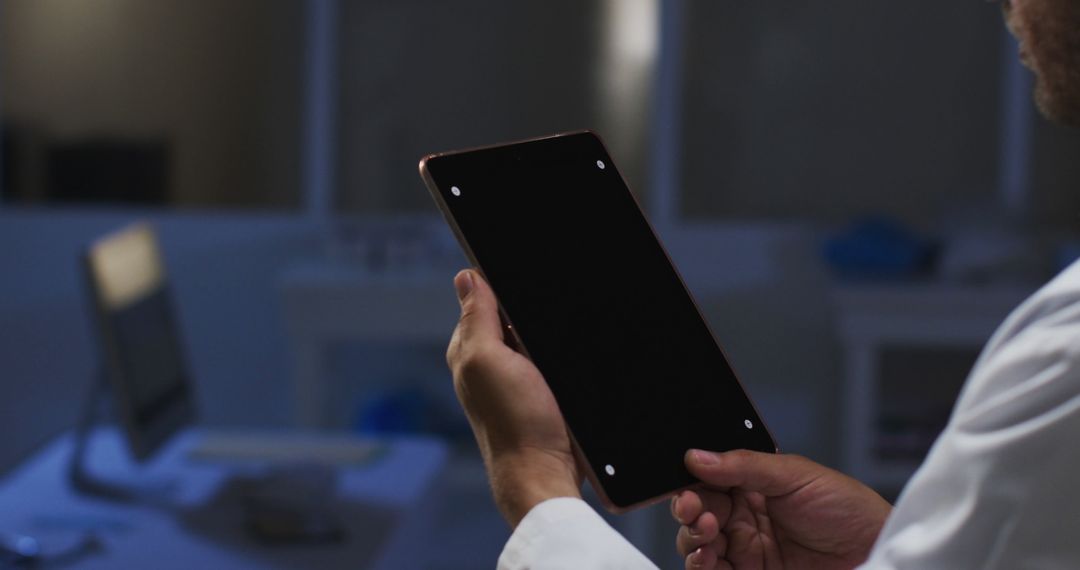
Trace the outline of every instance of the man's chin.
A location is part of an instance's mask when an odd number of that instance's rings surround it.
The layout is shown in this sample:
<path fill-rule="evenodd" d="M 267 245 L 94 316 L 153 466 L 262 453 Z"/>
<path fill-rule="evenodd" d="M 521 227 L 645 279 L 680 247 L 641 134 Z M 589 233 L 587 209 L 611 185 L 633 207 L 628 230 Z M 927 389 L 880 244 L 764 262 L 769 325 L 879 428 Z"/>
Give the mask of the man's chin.
<path fill-rule="evenodd" d="M 1042 115 L 1049 120 L 1072 127 L 1080 128 L 1080 98 L 1067 97 L 1062 94 L 1054 92 L 1041 83 L 1035 89 L 1035 99 L 1036 105 Z"/>

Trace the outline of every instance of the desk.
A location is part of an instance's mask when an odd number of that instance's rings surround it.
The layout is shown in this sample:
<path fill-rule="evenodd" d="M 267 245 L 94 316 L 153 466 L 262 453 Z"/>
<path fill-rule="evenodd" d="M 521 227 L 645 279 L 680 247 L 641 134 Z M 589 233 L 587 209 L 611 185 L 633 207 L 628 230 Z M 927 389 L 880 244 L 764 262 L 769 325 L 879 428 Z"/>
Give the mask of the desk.
<path fill-rule="evenodd" d="M 424 567 L 424 549 L 416 547 L 416 537 L 429 536 L 438 490 L 435 485 L 446 465 L 446 445 L 436 440 L 420 438 L 388 439 L 386 451 L 368 464 L 343 468 L 338 479 L 338 491 L 349 534 L 343 544 L 263 546 L 243 530 L 240 512 L 212 509 L 212 499 L 239 467 L 188 461 L 187 454 L 203 434 L 196 429 L 179 436 L 149 464 L 136 468 L 127 457 L 122 438 L 116 430 L 102 429 L 95 433 L 90 450 L 90 470 L 102 476 L 175 480 L 179 486 L 176 498 L 180 509 L 167 511 L 145 506 L 119 505 L 77 495 L 68 487 L 66 470 L 73 443 L 70 433 L 57 438 L 0 482 L 0 531 L 24 533 L 36 537 L 45 549 L 66 542 L 91 529 L 104 541 L 105 551 L 81 558 L 74 568 L 224 568 L 237 569 L 274 568 L 397 568 Z"/>

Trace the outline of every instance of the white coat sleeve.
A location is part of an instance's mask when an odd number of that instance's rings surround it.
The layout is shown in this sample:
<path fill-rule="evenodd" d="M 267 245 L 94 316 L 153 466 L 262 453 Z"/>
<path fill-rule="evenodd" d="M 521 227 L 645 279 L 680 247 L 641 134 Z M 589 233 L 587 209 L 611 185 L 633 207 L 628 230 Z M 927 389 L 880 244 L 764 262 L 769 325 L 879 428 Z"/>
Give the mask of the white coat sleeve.
<path fill-rule="evenodd" d="M 538 504 L 520 522 L 505 547 L 498 561 L 498 570 L 613 569 L 656 569 L 655 565 L 610 526 L 582 500 L 571 498 L 553 498 Z"/>
<path fill-rule="evenodd" d="M 1080 568 L 1080 404 L 1080 264 L 1066 271 L 1013 313 L 990 342 L 968 380 L 947 427 L 921 467 L 901 495 L 864 569 L 951 569 Z"/>

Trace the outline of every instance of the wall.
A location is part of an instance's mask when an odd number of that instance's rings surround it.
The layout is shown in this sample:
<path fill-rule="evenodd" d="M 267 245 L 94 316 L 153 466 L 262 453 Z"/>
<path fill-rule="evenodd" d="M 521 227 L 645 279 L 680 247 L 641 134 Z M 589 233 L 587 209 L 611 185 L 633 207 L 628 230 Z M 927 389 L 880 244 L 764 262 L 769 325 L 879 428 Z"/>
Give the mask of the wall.
<path fill-rule="evenodd" d="M 27 157 L 20 176 L 32 188 L 42 183 L 36 156 L 51 141 L 90 137 L 163 138 L 171 145 L 171 173 L 170 202 L 179 205 L 253 205 L 286 208 L 299 206 L 300 108 L 304 10 L 301 2 L 159 0 L 151 3 L 138 0 L 6 0 L 0 4 L 0 75 L 3 79 L 3 119 L 27 134 Z"/>
<path fill-rule="evenodd" d="M 339 183 L 338 206 L 345 212 L 404 210 L 435 212 L 415 170 L 421 155 L 585 128 L 600 128 L 595 75 L 599 61 L 599 7 L 596 1 L 561 0 L 538 3 L 512 3 L 489 0 L 471 0 L 452 2 L 341 2 L 339 31 L 338 172 Z"/>
<path fill-rule="evenodd" d="M 981 3 L 906 2 L 882 4 L 842 0 L 823 6 L 803 4 L 688 2 L 685 56 L 683 171 L 682 213 L 690 218 L 820 220 L 839 221 L 868 212 L 886 212 L 923 227 L 940 222 L 943 210 L 960 203 L 994 201 L 997 187 L 1000 53 L 1004 31 L 1000 11 Z"/>

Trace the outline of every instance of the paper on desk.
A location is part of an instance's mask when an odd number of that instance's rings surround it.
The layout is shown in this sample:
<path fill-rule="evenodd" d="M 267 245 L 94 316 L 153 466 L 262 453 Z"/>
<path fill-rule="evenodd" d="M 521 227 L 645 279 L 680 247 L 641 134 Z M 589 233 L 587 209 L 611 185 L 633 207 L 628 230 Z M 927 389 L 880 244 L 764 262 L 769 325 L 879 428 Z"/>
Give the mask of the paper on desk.
<path fill-rule="evenodd" d="M 382 442 L 362 439 L 349 435 L 334 435 L 303 433 L 274 433 L 260 432 L 240 433 L 215 433 L 207 434 L 189 450 L 188 455 L 190 460 L 219 463 L 226 462 L 252 462 L 277 464 L 294 463 L 312 463 L 335 466 L 354 466 L 372 463 L 384 454 L 386 447 Z"/>

